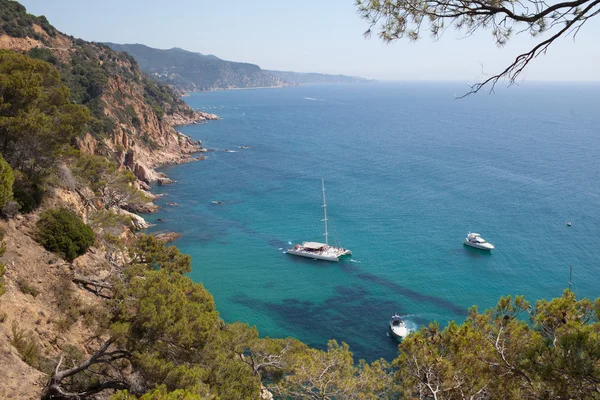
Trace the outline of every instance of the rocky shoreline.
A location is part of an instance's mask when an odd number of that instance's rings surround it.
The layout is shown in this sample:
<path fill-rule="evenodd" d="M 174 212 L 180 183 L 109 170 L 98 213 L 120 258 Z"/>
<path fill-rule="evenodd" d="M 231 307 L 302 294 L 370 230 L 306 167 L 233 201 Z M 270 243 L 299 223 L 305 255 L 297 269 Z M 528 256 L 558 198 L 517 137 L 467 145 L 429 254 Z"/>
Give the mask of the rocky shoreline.
<path fill-rule="evenodd" d="M 204 112 L 199 110 L 194 111 L 194 116 L 189 117 L 181 114 L 173 115 L 165 118 L 168 123 L 174 127 L 188 125 L 197 124 L 212 120 L 218 120 L 220 119 L 217 115 L 209 113 Z"/>
<path fill-rule="evenodd" d="M 196 154 L 209 151 L 202 146 L 201 140 L 196 141 L 180 132 L 176 131 L 177 134 L 183 136 L 184 140 L 191 144 L 195 147 L 195 151 L 184 154 L 176 152 L 171 153 L 172 158 L 165 161 L 154 163 L 151 167 L 151 172 L 147 171 L 132 170 L 138 179 L 136 183 L 137 188 L 145 194 L 151 201 L 147 203 L 138 204 L 126 207 L 126 212 L 133 215 L 134 225 L 138 231 L 154 226 L 138 214 L 149 214 L 157 212 L 160 207 L 153 203 L 159 196 L 151 192 L 150 183 L 155 182 L 160 186 L 172 184 L 176 182 L 169 178 L 165 173 L 156 171 L 155 169 L 163 166 L 172 165 L 177 165 L 195 161 L 204 160 L 206 157 Z M 179 114 L 171 116 L 165 121 L 174 129 L 177 126 L 182 126 L 205 123 L 206 122 L 220 119 L 217 115 L 197 110 L 190 117 Z M 158 234 L 159 238 L 167 243 L 172 241 L 181 236 L 181 234 L 172 232 Z"/>

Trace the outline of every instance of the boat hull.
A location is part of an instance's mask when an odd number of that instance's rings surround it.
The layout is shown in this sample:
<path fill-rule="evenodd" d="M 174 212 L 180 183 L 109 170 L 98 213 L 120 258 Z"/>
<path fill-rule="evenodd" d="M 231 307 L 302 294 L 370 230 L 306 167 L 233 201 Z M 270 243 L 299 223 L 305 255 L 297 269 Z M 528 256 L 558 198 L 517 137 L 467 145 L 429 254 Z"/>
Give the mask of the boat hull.
<path fill-rule="evenodd" d="M 464 244 L 465 245 L 478 249 L 486 251 L 490 251 L 495 248 L 494 247 L 494 246 L 487 243 L 485 243 L 489 245 L 487 246 L 483 246 L 479 244 L 470 242 L 469 241 L 465 241 Z"/>
<path fill-rule="evenodd" d="M 335 262 L 339 262 L 339 257 L 326 255 L 314 254 L 307 252 L 291 250 L 291 249 L 286 251 L 287 254 L 289 254 L 308 258 L 321 260 Z"/>
<path fill-rule="evenodd" d="M 401 341 L 407 336 L 409 332 L 407 328 L 405 326 L 399 327 L 394 327 L 390 324 L 389 330 L 392 337 L 397 341 Z"/>

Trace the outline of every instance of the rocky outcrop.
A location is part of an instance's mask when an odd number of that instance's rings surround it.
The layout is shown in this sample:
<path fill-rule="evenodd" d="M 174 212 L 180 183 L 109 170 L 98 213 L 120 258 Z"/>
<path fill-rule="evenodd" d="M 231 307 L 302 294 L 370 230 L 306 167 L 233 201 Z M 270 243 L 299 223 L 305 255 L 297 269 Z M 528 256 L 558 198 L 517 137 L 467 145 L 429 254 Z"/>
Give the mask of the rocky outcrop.
<path fill-rule="evenodd" d="M 122 215 L 130 218 L 132 228 L 135 230 L 142 230 L 148 228 L 153 225 L 148 222 L 142 217 L 138 215 L 123 209 L 119 208 L 114 208 L 113 211 L 119 215 Z"/>
<path fill-rule="evenodd" d="M 167 164 L 177 164 L 194 160 L 193 154 L 201 150 L 201 144 L 174 129 L 175 124 L 187 124 L 219 118 L 213 115 L 200 112 L 174 113 L 161 119 L 144 99 L 144 88 L 131 82 L 124 82 L 120 76 L 114 76 L 109 80 L 108 89 L 102 97 L 107 106 L 105 112 L 107 116 L 116 120 L 122 119 L 122 109 L 128 109 L 137 116 L 136 124 L 119 124 L 115 126 L 111 137 L 104 141 L 104 145 L 118 156 L 121 166 L 130 169 L 138 179 L 147 183 L 155 181 L 160 177 L 154 169 L 159 166 Z M 91 146 L 87 144 L 82 150 L 97 150 L 97 146 Z M 122 100 L 115 103 L 114 98 Z M 185 110 L 187 106 L 180 106 Z"/>
<path fill-rule="evenodd" d="M 155 235 L 156 239 L 157 239 L 165 243 L 169 243 L 182 236 L 182 234 L 181 233 L 171 232 L 166 232 L 168 233 L 163 233 L 157 234 Z"/>
<path fill-rule="evenodd" d="M 162 177 L 157 179 L 157 183 L 159 186 L 164 185 L 166 185 L 174 183 L 174 181 L 169 178 L 166 177 Z"/>
<path fill-rule="evenodd" d="M 176 126 L 188 125 L 201 123 L 212 120 L 216 120 L 220 119 L 217 115 L 203 112 L 198 110 L 199 111 L 195 111 L 193 115 L 176 114 L 176 115 L 169 116 L 165 119 L 173 125 Z"/>
<path fill-rule="evenodd" d="M 157 212 L 159 208 L 160 207 L 151 202 L 147 202 L 149 203 L 138 203 L 128 204 L 122 207 L 128 211 L 139 214 L 145 214 Z"/>

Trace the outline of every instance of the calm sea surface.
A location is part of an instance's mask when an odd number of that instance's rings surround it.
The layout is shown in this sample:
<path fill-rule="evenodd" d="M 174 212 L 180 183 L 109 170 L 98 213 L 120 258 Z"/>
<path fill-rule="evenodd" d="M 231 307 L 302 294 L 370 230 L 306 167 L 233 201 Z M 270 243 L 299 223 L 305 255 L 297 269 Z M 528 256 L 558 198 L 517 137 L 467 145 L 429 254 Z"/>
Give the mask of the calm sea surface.
<path fill-rule="evenodd" d="M 212 150 L 206 160 L 162 169 L 178 183 L 154 189 L 167 195 L 157 201 L 162 211 L 146 217 L 156 225 L 151 231 L 176 231 L 184 234 L 174 244 L 193 257 L 192 279 L 203 284 L 213 295 L 222 317 L 227 323 L 239 320 L 256 326 L 263 337 L 294 337 L 322 349 L 331 338 L 347 342 L 358 359 L 393 358 L 398 350 L 386 331 L 391 314 L 400 313 L 414 329 L 437 319 L 443 326 L 450 320 L 462 321 L 469 306 L 492 307 L 501 295 L 524 294 L 531 300 L 559 296 L 568 285 L 570 264 L 573 268 L 573 286 L 579 296 L 600 297 L 600 90 L 599 85 L 531 84 L 455 101 L 453 96 L 465 93 L 466 85 L 434 83 L 383 84 L 314 86 L 268 90 L 244 90 L 193 94 L 185 100 L 193 107 L 218 114 L 223 120 L 180 128 Z M 306 259 L 283 254 L 289 243 L 324 240 L 321 201 L 321 177 L 325 180 L 328 208 L 335 236 L 354 256 L 338 264 Z M 468 231 L 478 232 L 497 247 L 491 254 L 462 246 Z"/>

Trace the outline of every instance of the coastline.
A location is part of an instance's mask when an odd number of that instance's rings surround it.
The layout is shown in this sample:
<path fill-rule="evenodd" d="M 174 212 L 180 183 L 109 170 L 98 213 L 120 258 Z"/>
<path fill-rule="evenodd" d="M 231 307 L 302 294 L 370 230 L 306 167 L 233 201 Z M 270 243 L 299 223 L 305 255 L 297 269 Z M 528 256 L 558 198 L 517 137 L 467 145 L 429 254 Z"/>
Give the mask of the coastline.
<path fill-rule="evenodd" d="M 189 152 L 183 152 L 181 148 L 178 152 L 170 152 L 172 158 L 156 162 L 149 165 L 149 169 L 146 173 L 150 179 L 142 179 L 137 175 L 136 187 L 146 195 L 150 200 L 146 203 L 142 205 L 137 205 L 134 209 L 128 210 L 137 216 L 142 231 L 154 225 L 145 220 L 141 214 L 153 214 L 161 208 L 153 202 L 157 199 L 163 196 L 153 193 L 151 183 L 156 182 L 159 186 L 172 184 L 177 182 L 168 177 L 164 172 L 157 171 L 158 168 L 173 165 L 179 165 L 204 160 L 205 156 L 197 154 L 208 151 L 202 146 L 202 140 L 195 140 L 176 129 L 177 127 L 183 126 L 195 125 L 221 119 L 217 115 L 198 110 L 194 112 L 194 117 L 189 117 L 178 115 L 174 115 L 166 121 L 170 127 L 180 138 L 180 140 L 188 144 Z"/>
<path fill-rule="evenodd" d="M 201 93 L 220 92 L 227 91 L 250 90 L 274 89 L 280 89 L 290 87 L 296 87 L 302 85 L 295 85 L 289 84 L 291 85 L 271 86 L 251 87 L 239 88 L 235 87 L 229 88 L 215 88 L 207 90 L 184 91 L 182 97 L 188 97 L 192 93 Z"/>

